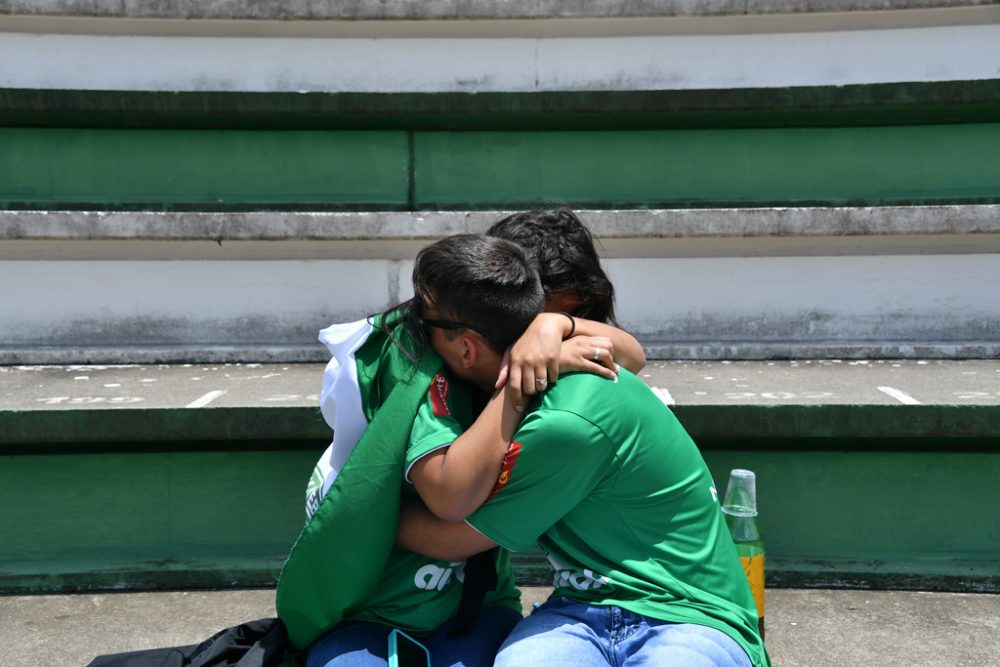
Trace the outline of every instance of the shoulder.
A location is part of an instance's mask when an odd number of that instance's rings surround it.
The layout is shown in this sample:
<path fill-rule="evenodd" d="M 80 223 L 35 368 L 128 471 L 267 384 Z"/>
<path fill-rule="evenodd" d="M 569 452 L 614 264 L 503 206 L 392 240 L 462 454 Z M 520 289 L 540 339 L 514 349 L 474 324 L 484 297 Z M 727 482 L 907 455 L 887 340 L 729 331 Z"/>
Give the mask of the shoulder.
<path fill-rule="evenodd" d="M 463 406 L 477 398 L 481 393 L 463 380 L 449 373 L 443 366 L 431 379 L 427 391 L 428 400 L 433 405 L 435 415 L 440 416 L 449 415 L 456 404 Z"/>
<path fill-rule="evenodd" d="M 577 405 L 561 405 L 559 401 L 543 401 L 539 406 L 528 412 L 515 433 L 514 439 L 526 444 L 538 442 L 548 450 L 560 450 L 579 449 L 607 441 L 607 436 L 602 428 L 589 417 L 585 407 Z"/>
<path fill-rule="evenodd" d="M 432 376 L 427 386 L 423 405 L 429 414 L 436 418 L 454 418 L 468 427 L 481 406 L 482 398 L 479 392 L 466 382 L 450 373 L 443 367 Z"/>
<path fill-rule="evenodd" d="M 612 402 L 633 400 L 637 392 L 648 392 L 648 388 L 642 380 L 623 368 L 617 379 L 609 379 L 592 373 L 576 372 L 560 376 L 558 380 L 543 396 L 539 408 L 553 408 L 571 412 L 576 412 L 584 416 L 593 415 L 595 407 Z"/>
<path fill-rule="evenodd" d="M 451 382 L 443 369 L 437 372 L 432 378 L 429 386 L 427 395 L 428 401 L 432 408 L 433 414 L 438 417 L 451 415 L 451 410 L 448 403 L 451 392 Z"/>
<path fill-rule="evenodd" d="M 654 420 L 658 422 L 673 414 L 641 379 L 623 369 L 616 381 L 589 373 L 575 373 L 560 377 L 556 384 L 535 403 L 523 422 L 535 421 L 546 429 L 558 428 L 562 430 L 579 429 L 585 431 L 596 431 L 615 441 L 623 440 L 637 420 Z"/>

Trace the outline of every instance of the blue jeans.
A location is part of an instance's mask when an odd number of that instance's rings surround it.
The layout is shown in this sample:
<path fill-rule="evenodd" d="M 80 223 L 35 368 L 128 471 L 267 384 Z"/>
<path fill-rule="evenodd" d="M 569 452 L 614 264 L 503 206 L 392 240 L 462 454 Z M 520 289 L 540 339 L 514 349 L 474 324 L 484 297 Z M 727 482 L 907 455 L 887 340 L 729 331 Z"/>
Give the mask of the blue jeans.
<path fill-rule="evenodd" d="M 498 649 L 516 623 L 521 619 L 521 615 L 512 609 L 500 607 L 483 607 L 472 634 L 454 638 L 446 637 L 453 621 L 447 622 L 428 635 L 416 637 L 430 651 L 433 667 L 491 667 Z M 307 653 L 307 667 L 387 667 L 387 636 L 393 628 L 379 623 L 363 621 L 346 621 L 339 624 L 310 647 Z"/>
<path fill-rule="evenodd" d="M 553 597 L 516 626 L 501 648 L 495 663 L 496 667 L 564 667 L 569 664 L 575 667 L 750 667 L 749 658 L 737 642 L 721 631 L 701 625 L 671 623 L 642 616 L 615 606 L 590 605 L 576 602 L 564 597 Z"/>

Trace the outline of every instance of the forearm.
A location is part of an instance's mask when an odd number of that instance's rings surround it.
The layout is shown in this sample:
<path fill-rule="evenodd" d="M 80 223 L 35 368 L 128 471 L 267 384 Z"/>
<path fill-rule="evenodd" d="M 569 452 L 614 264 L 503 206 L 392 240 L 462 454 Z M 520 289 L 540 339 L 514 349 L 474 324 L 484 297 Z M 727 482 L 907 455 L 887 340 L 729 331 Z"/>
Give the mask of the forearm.
<path fill-rule="evenodd" d="M 455 561 L 463 560 L 475 554 L 493 548 L 496 544 L 463 522 L 446 522 L 436 516 L 420 503 L 412 500 L 404 500 L 401 508 L 400 521 L 397 536 L 397 547 L 439 560 Z"/>
<path fill-rule="evenodd" d="M 580 318 L 575 318 L 576 324 L 574 335 L 603 336 L 612 340 L 615 361 L 620 365 L 633 373 L 639 372 L 645 365 L 646 361 L 644 349 L 637 339 L 626 331 L 601 322 Z"/>
<path fill-rule="evenodd" d="M 410 470 L 410 478 L 419 494 L 431 511 L 445 521 L 462 521 L 486 500 L 494 488 L 503 460 L 520 419 L 507 392 L 500 390 L 493 396 L 474 424 L 448 447 L 432 453 L 416 462 Z"/>

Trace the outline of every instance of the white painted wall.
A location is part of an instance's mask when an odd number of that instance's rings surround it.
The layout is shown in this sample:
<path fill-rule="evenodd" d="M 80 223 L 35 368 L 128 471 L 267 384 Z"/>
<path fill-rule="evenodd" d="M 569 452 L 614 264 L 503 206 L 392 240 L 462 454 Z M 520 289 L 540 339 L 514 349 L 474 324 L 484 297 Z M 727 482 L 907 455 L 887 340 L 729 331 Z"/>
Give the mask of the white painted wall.
<path fill-rule="evenodd" d="M 995 23 L 868 29 L 798 29 L 787 31 L 646 34 L 576 37 L 447 37 L 321 38 L 77 34 L 6 32 L 0 20 L 0 87 L 50 89 L 281 92 L 519 92 L 577 90 L 649 90 L 805 86 L 987 79 L 1000 77 L 1000 13 Z"/>
<path fill-rule="evenodd" d="M 7 287 L 0 292 L 0 339 L 6 347 L 15 348 L 51 345 L 69 347 L 118 348 L 130 345 L 154 346 L 173 345 L 201 346 L 276 347 L 312 346 L 319 328 L 331 321 L 357 319 L 396 299 L 398 262 L 385 260 L 353 261 L 343 259 L 331 261 L 0 261 L 0 283 Z"/>
<path fill-rule="evenodd" d="M 197 357 L 200 361 L 269 359 L 322 361 L 326 353 L 315 341 L 316 332 L 330 322 L 353 320 L 411 296 L 409 260 L 258 260 L 250 261 L 7 261 L 0 263 L 0 312 L 16 316 L 0 318 L 0 363 L 72 362 L 76 350 L 87 349 L 86 359 L 108 362 Z M 797 348 L 806 356 L 852 343 L 860 356 L 878 356 L 906 345 L 943 345 L 948 353 L 987 344 L 1000 351 L 1000 254 L 950 255 L 860 255 L 797 257 L 615 258 L 605 262 L 618 291 L 618 310 L 621 323 L 647 341 L 686 356 L 733 357 L 713 350 L 775 348 L 794 355 Z M 164 353 L 168 346 L 187 348 Z"/>
<path fill-rule="evenodd" d="M 797 257 L 725 257 L 610 260 L 608 266 L 617 290 L 621 318 L 635 332 L 645 338 L 679 343 L 724 344 L 731 342 L 850 342 L 990 340 L 1000 343 L 1000 254 L 968 255 Z"/>
<path fill-rule="evenodd" d="M 356 319 L 409 297 L 412 260 L 419 248 L 446 234 L 481 231 L 506 212 L 336 213 L 10 212 L 0 216 L 0 363 L 72 363 L 86 360 L 111 362 L 189 359 L 203 361 L 324 360 L 315 332 L 329 323 Z M 617 290 L 619 320 L 642 339 L 655 358 L 735 358 L 773 355 L 826 356 L 1000 355 L 1000 220 L 994 205 L 969 206 L 626 211 L 581 211 L 581 216 L 594 232 Z"/>

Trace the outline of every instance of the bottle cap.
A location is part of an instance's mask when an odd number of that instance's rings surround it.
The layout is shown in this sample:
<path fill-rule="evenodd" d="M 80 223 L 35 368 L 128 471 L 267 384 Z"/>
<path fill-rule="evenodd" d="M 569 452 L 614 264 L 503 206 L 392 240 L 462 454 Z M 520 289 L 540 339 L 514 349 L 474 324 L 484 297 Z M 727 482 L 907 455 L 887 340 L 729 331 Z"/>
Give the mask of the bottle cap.
<path fill-rule="evenodd" d="M 753 471 L 742 469 L 733 469 L 730 474 L 730 478 L 726 491 L 723 506 L 723 511 L 730 515 L 750 517 L 757 516 L 757 506 L 755 476 Z"/>

